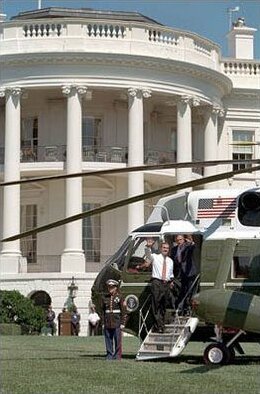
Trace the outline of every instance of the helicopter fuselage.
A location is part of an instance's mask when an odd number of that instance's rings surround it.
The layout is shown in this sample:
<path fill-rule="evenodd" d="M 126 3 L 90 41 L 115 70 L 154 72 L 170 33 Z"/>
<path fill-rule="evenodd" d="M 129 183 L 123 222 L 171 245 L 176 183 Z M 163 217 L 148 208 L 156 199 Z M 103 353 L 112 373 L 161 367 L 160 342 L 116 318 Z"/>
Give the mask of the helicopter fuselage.
<path fill-rule="evenodd" d="M 227 328 L 242 330 L 260 335 L 260 215 L 260 190 L 238 191 L 232 190 L 205 190 L 187 193 L 181 196 L 174 196 L 162 199 L 155 208 L 147 224 L 132 232 L 122 246 L 110 260 L 99 274 L 92 289 L 93 301 L 98 308 L 99 298 L 106 289 L 105 283 L 107 279 L 114 278 L 120 281 L 120 288 L 126 300 L 129 315 L 126 330 L 133 334 L 142 336 L 143 327 L 140 318 L 145 316 L 146 329 L 152 326 L 152 318 L 149 313 L 149 306 L 151 271 L 136 269 L 144 259 L 146 239 L 152 237 L 155 241 L 155 248 L 159 249 L 159 244 L 162 240 L 169 242 L 173 247 L 177 233 L 191 235 L 195 243 L 194 260 L 198 274 L 197 281 L 192 293 L 197 293 L 194 297 L 194 311 L 204 326 L 217 324 Z M 180 284 L 176 278 L 175 287 L 177 291 Z"/>

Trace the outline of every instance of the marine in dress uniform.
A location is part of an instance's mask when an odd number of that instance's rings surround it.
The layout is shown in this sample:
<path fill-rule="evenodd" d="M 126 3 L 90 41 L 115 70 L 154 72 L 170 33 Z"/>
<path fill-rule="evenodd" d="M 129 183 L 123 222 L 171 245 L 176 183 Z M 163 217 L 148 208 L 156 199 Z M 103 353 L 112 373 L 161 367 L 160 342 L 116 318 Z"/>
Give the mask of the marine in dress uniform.
<path fill-rule="evenodd" d="M 115 280 L 111 279 L 106 282 L 108 290 L 108 294 L 104 295 L 102 299 L 103 324 L 104 328 L 104 333 L 106 349 L 106 359 L 110 360 L 121 359 L 122 351 L 122 341 L 121 339 L 122 335 L 121 331 L 123 327 L 124 329 L 126 318 L 126 309 L 125 302 L 121 294 L 119 293 L 118 289 L 119 283 Z"/>

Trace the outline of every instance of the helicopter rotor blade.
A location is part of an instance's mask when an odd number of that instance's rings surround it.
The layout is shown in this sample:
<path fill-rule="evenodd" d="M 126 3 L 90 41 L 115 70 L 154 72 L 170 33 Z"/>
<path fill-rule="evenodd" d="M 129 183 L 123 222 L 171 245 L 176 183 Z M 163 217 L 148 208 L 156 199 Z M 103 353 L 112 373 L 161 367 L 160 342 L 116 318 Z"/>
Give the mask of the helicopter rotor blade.
<path fill-rule="evenodd" d="M 235 175 L 256 171 L 260 170 L 260 165 L 257 166 L 243 169 L 240 170 L 227 172 L 194 180 L 163 188 L 150 192 L 128 198 L 109 204 L 103 206 L 92 210 L 83 212 L 42 226 L 31 230 L 2 239 L 2 242 L 7 242 L 16 240 L 22 238 L 57 227 L 80 219 L 109 211 L 130 204 L 150 198 L 159 196 L 160 195 L 164 195 L 178 191 L 182 189 L 190 188 L 206 184 L 233 177 Z"/>
<path fill-rule="evenodd" d="M 239 146 L 255 146 L 260 145 L 260 142 L 254 141 L 242 141 L 238 142 L 231 143 L 228 145 Z"/>
<path fill-rule="evenodd" d="M 158 164 L 129 167 L 118 168 L 99 170 L 66 174 L 47 176 L 30 178 L 11 181 L 5 182 L 1 182 L 0 187 L 37 182 L 51 180 L 49 181 L 73 178 L 78 177 L 85 177 L 105 175 L 110 175 L 114 174 L 135 172 L 142 171 L 149 171 L 171 169 L 185 168 L 196 167 L 203 167 L 221 165 L 228 164 L 226 165 L 241 164 L 259 164 L 260 160 L 254 159 L 250 160 L 222 160 L 208 161 L 190 162 L 172 163 Z"/>

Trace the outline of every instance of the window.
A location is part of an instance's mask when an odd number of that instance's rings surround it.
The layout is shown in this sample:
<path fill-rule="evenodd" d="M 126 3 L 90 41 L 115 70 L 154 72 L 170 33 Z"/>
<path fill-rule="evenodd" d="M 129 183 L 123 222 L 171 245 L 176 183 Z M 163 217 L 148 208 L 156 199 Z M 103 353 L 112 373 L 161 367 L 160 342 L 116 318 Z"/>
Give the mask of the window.
<path fill-rule="evenodd" d="M 235 279 L 246 279 L 251 282 L 258 282 L 260 277 L 260 256 L 259 251 L 258 251 L 253 255 L 246 255 L 240 256 L 236 255 L 233 257 L 232 278 Z M 252 249 L 254 249 L 253 246 Z"/>
<path fill-rule="evenodd" d="M 83 245 L 82 247 L 84 251 L 86 260 L 88 262 L 100 262 L 100 255 L 101 233 L 101 215 L 95 215 L 93 216 L 84 218 L 82 223 L 83 227 Z M 83 203 L 83 211 L 88 211 L 100 207 L 100 204 Z"/>
<path fill-rule="evenodd" d="M 145 256 L 149 256 L 149 251 L 146 246 L 148 238 L 153 240 L 154 243 L 150 251 L 150 253 L 158 253 L 159 249 L 159 237 L 149 236 L 150 237 L 145 236 L 147 237 L 139 237 L 135 239 L 133 243 L 131 252 L 128 263 L 127 271 L 131 273 L 135 273 L 140 272 L 140 269 L 137 269 L 137 266 L 139 266 L 143 264 L 145 260 Z M 151 266 L 147 268 L 143 267 L 141 271 L 151 271 Z"/>
<path fill-rule="evenodd" d="M 38 137 L 38 118 L 25 118 L 22 120 L 21 131 L 21 146 L 22 160 L 27 162 L 28 161 L 35 161 L 37 157 Z"/>
<path fill-rule="evenodd" d="M 33 205 L 21 205 L 21 232 L 27 231 L 37 227 L 37 205 L 31 204 Z M 37 263 L 37 235 L 35 234 L 22 239 L 21 242 L 21 247 L 22 255 L 27 258 L 27 263 Z"/>
<path fill-rule="evenodd" d="M 247 143 L 249 143 L 253 142 L 254 135 L 254 131 L 249 131 L 235 130 L 237 131 L 233 131 L 232 135 L 233 145 L 233 157 L 232 155 L 233 160 L 249 160 L 253 158 L 253 145 L 247 145 Z M 242 164 L 233 164 L 233 169 L 234 171 L 251 167 L 251 164 L 244 164 L 240 163 Z"/>
<path fill-rule="evenodd" d="M 102 146 L 102 137 L 101 133 L 102 123 L 101 119 L 89 116 L 90 117 L 84 117 L 82 121 L 82 143 L 83 147 L 86 146 L 93 148 Z"/>
<path fill-rule="evenodd" d="M 250 261 L 250 257 L 248 256 L 234 256 L 233 259 L 233 278 L 237 278 L 235 279 L 241 278 L 245 279 L 248 278 L 249 269 Z"/>
<path fill-rule="evenodd" d="M 245 226 L 254 226 L 259 227 L 260 225 L 260 193 L 253 191 L 246 191 L 239 197 L 238 210 L 238 218 L 241 224 Z"/>
<path fill-rule="evenodd" d="M 115 253 L 114 255 L 110 257 L 107 261 L 107 265 L 109 265 L 115 269 L 120 270 L 122 271 L 124 266 L 125 260 L 128 253 L 129 247 L 131 243 L 132 238 L 129 236 Z"/>

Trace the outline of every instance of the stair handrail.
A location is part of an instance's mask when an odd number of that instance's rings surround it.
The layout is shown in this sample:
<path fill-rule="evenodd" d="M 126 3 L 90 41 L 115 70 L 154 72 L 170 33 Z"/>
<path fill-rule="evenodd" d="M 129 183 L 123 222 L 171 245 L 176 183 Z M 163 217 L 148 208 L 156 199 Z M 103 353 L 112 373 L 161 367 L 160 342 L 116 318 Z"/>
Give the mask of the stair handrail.
<path fill-rule="evenodd" d="M 139 312 L 139 330 L 138 335 L 140 339 L 141 332 L 144 327 L 145 330 L 147 335 L 149 331 L 148 331 L 146 323 L 146 320 L 149 314 L 151 308 L 151 304 L 149 307 L 144 316 L 143 312 L 144 310 L 144 309 L 151 297 L 151 294 L 149 294 Z"/>
<path fill-rule="evenodd" d="M 176 315 L 178 315 L 179 309 L 179 308 L 183 306 L 184 302 L 195 286 L 195 284 L 197 284 L 199 277 L 200 279 L 200 274 L 198 274 L 195 278 L 190 287 L 186 293 L 183 298 L 178 305 L 176 311 Z"/>
<path fill-rule="evenodd" d="M 175 325 L 180 325 L 181 321 L 180 322 L 180 317 L 176 312 L 175 320 L 174 318 L 173 325 L 175 327 L 173 327 L 171 343 L 171 351 L 173 347 L 177 342 L 179 340 L 180 336 L 182 333 L 184 328 L 187 321 L 185 321 L 185 323 L 181 329 L 179 333 Z M 175 339 L 175 335 L 173 334 L 178 334 L 178 337 L 176 341 Z"/>

